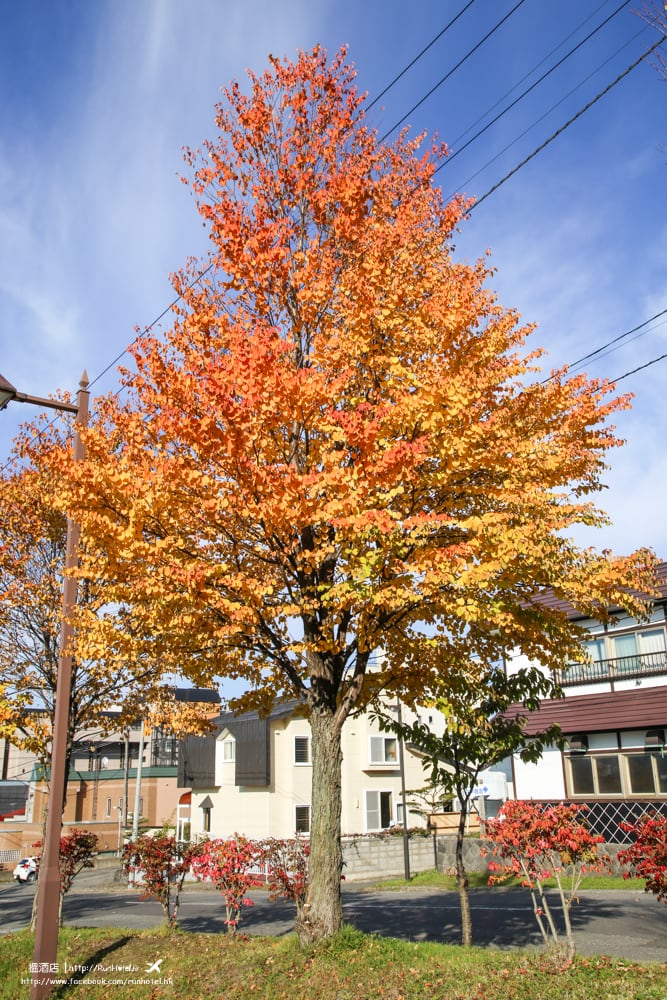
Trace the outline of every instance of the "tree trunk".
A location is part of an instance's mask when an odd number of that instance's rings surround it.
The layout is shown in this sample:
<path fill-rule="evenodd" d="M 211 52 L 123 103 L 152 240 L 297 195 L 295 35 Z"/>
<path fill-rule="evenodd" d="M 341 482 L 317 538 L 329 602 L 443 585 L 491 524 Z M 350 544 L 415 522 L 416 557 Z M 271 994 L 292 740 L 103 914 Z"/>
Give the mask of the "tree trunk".
<path fill-rule="evenodd" d="M 309 944 L 333 935 L 342 927 L 341 877 L 343 864 L 341 838 L 341 769 L 342 761 L 340 729 L 331 710 L 321 704 L 311 707 L 312 759 L 311 848 L 309 859 L 307 897 L 301 914 L 297 914 L 296 929 L 300 943 Z"/>
<path fill-rule="evenodd" d="M 468 813 L 467 802 L 461 801 L 461 809 L 457 831 L 455 857 L 455 866 L 456 878 L 459 894 L 462 930 L 462 946 L 472 946 L 472 927 L 469 896 L 468 888 L 469 884 L 463 853 L 466 821 Z"/>

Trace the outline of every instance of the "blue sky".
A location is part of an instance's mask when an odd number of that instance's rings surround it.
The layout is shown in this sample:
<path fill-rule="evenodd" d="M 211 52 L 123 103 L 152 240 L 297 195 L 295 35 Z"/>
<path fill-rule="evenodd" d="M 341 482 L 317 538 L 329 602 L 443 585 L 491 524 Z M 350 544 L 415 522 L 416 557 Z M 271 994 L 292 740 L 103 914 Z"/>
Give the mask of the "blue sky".
<path fill-rule="evenodd" d="M 370 102 L 465 5 L 467 1 L 291 0 L 69 0 L 65 3 L 37 1 L 4 5 L 0 52 L 0 371 L 22 390 L 45 396 L 57 388 L 74 389 L 85 367 L 99 393 L 117 387 L 114 358 L 173 299 L 167 275 L 207 247 L 193 200 L 177 175 L 184 171 L 182 146 L 196 146 L 213 132 L 213 109 L 224 84 L 265 67 L 268 53 L 291 56 L 319 41 L 332 53 L 345 42 Z M 457 238 L 457 254 L 471 260 L 490 248 L 499 298 L 539 325 L 532 342 L 548 349 L 547 368 L 574 361 L 667 308 L 667 260 L 665 84 L 649 58 L 474 211 Z M 465 150 L 456 150 L 621 5 L 619 0 L 562 0 L 557 4 L 527 0 L 453 73 L 453 68 L 518 1 L 477 0 L 368 113 L 381 136 L 406 114 L 411 129 L 438 133 L 456 155 L 437 175 L 446 196 L 461 189 L 479 198 L 631 64 L 658 37 L 626 5 L 578 51 Z M 634 409 L 616 422 L 628 445 L 613 453 L 601 504 L 612 516 L 614 526 L 581 538 L 587 543 L 624 552 L 645 544 L 667 559 L 667 517 L 663 514 L 667 477 L 666 360 L 622 381 L 618 387 L 635 392 Z M 592 359 L 587 370 L 594 375 L 616 377 L 666 352 L 666 315 L 609 355 Z M 7 454 L 19 421 L 31 414 L 15 404 L 0 415 L 0 457 Z M 445 76 L 450 76 L 415 112 L 410 109 Z"/>

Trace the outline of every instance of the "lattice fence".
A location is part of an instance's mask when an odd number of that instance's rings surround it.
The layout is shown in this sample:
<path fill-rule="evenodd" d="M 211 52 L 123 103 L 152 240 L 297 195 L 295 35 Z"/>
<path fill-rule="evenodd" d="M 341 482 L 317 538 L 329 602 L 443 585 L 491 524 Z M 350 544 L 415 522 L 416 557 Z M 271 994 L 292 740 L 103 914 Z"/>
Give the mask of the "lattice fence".
<path fill-rule="evenodd" d="M 18 850 L 0 850 L 0 865 L 5 865 L 20 860 L 22 856 L 21 852 Z"/>
<path fill-rule="evenodd" d="M 583 802 L 577 800 L 577 804 L 588 806 L 586 821 L 590 829 L 594 834 L 602 836 L 606 843 L 613 844 L 628 843 L 628 835 L 618 827 L 620 822 L 634 822 L 647 812 L 652 812 L 667 817 L 667 800 L 590 800 Z M 540 804 L 544 809 L 560 804 L 556 802 L 545 802 Z"/>

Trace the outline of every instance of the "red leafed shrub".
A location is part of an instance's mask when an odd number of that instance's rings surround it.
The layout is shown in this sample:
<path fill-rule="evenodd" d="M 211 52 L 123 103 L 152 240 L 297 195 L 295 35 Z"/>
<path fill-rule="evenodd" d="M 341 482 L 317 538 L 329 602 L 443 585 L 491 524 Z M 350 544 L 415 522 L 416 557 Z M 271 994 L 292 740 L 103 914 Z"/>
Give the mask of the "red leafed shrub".
<path fill-rule="evenodd" d="M 623 873 L 625 878 L 637 877 L 645 880 L 645 891 L 653 893 L 667 904 L 667 818 L 654 813 L 647 813 L 634 823 L 619 823 L 620 827 L 634 838 L 634 842 L 627 848 L 619 852 L 617 856 L 619 862 L 630 869 Z"/>
<path fill-rule="evenodd" d="M 297 912 L 297 920 L 302 916 L 303 908 L 306 899 L 308 884 L 308 861 L 310 846 L 308 841 L 299 837 L 291 839 L 268 838 L 258 844 L 261 861 L 266 867 L 268 889 L 270 900 L 283 899 L 294 901 Z"/>
<path fill-rule="evenodd" d="M 570 910 L 584 874 L 591 871 L 608 871 L 611 863 L 609 856 L 597 853 L 604 838 L 591 834 L 584 817 L 587 806 L 563 803 L 546 809 L 527 801 L 507 801 L 497 818 L 486 822 L 486 832 L 493 845 L 488 852 L 502 861 L 489 861 L 490 885 L 515 877 L 531 892 L 536 917 L 545 944 L 559 947 L 559 935 L 557 926 L 544 891 L 544 880 L 554 878 L 560 897 L 566 934 L 568 958 L 572 957 L 575 949 L 570 920 Z"/>
<path fill-rule="evenodd" d="M 59 868 L 61 888 L 61 895 L 67 893 L 71 887 L 76 876 L 85 868 L 94 868 L 94 859 L 98 850 L 98 837 L 93 833 L 78 829 L 74 829 L 61 838 L 59 852 Z"/>
<path fill-rule="evenodd" d="M 98 839 L 96 834 L 75 828 L 60 838 L 59 854 L 60 897 L 59 904 L 59 920 L 62 924 L 62 904 L 64 895 L 70 890 L 77 875 L 85 868 L 94 868 L 94 859 L 98 851 Z M 38 849 L 42 847 L 41 839 L 34 846 Z"/>
<path fill-rule="evenodd" d="M 233 933 L 238 929 L 242 907 L 253 905 L 246 895 L 249 889 L 262 884 L 257 875 L 257 867 L 262 859 L 257 844 L 239 834 L 229 839 L 217 839 L 202 843 L 199 847 L 199 852 L 192 865 L 192 870 L 198 879 L 210 879 L 224 897 L 226 908 L 226 924 L 228 932 Z"/>
<path fill-rule="evenodd" d="M 199 850 L 199 845 L 183 845 L 172 836 L 151 836 L 145 835 L 125 845 L 123 856 L 123 866 L 125 871 L 142 890 L 144 898 L 157 898 L 160 902 L 168 925 L 176 928 L 180 894 L 184 880 Z"/>

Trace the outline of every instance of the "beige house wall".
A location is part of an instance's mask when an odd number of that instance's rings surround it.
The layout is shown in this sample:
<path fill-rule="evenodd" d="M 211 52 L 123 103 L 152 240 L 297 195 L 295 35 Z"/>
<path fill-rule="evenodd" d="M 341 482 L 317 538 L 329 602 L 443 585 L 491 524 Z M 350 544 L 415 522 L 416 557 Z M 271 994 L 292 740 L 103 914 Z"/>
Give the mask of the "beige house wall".
<path fill-rule="evenodd" d="M 225 744 L 233 740 L 229 730 L 222 730 L 216 744 L 215 788 L 195 791 L 192 795 L 192 836 L 229 837 L 237 833 L 256 839 L 271 836 L 282 838 L 295 836 L 297 807 L 311 805 L 312 767 L 310 763 L 295 763 L 295 740 L 310 740 L 310 726 L 305 718 L 283 717 L 270 721 L 270 784 L 265 787 L 240 787 L 235 784 L 235 760 L 225 752 Z M 396 742 L 387 746 L 389 760 L 379 763 L 371 762 L 371 738 L 393 740 L 392 734 L 383 732 L 367 713 L 346 721 L 342 733 L 342 831 L 345 836 L 379 831 L 381 827 L 370 822 L 369 793 L 383 796 L 385 818 L 388 811 L 391 827 L 400 821 L 399 806 L 402 801 L 400 768 Z M 406 790 L 413 791 L 427 785 L 427 775 L 419 759 L 406 749 L 404 759 Z M 409 812 L 408 826 L 424 826 L 424 818 Z M 206 832 L 202 804 L 210 804 L 210 832 Z M 431 710 L 433 728 L 444 725 L 443 717 Z M 403 709 L 404 719 L 415 718 Z"/>

